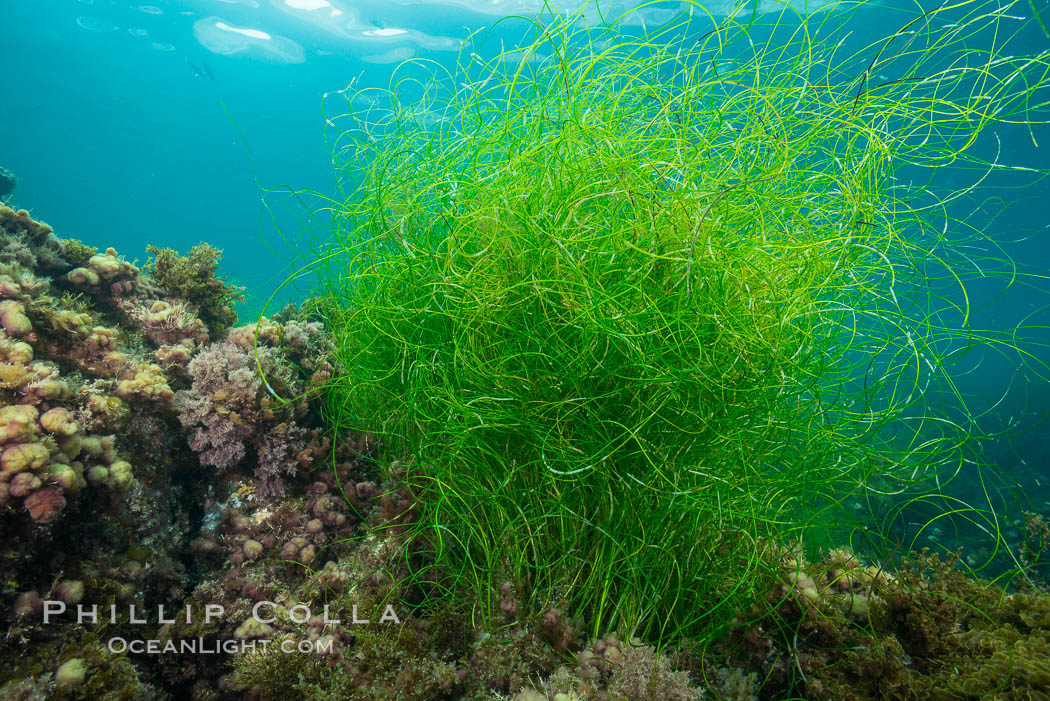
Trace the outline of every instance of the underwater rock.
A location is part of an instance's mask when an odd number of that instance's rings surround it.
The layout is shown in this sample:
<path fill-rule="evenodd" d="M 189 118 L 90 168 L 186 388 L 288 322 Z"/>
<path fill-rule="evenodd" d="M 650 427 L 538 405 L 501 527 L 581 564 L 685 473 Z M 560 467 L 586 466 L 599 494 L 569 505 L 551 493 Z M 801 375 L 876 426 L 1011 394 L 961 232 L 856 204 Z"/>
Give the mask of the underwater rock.
<path fill-rule="evenodd" d="M 0 695 L 19 689 L 48 689 L 57 684 L 78 699 L 151 690 L 167 697 L 121 655 L 97 649 L 96 626 L 69 618 L 43 625 L 44 602 L 137 605 L 141 611 L 161 603 L 176 609 L 189 594 L 186 563 L 195 559 L 191 545 L 201 540 L 206 494 L 227 499 L 242 484 L 231 471 L 204 470 L 174 407 L 176 389 L 200 398 L 205 415 L 219 415 L 226 405 L 208 382 L 212 380 L 243 401 L 242 411 L 256 421 L 244 437 L 251 462 L 276 485 L 299 469 L 311 468 L 316 451 L 325 448 L 305 389 L 323 382 L 330 370 L 315 345 L 324 341 L 318 325 L 291 320 L 281 324 L 265 321 L 222 337 L 236 321 L 231 302 L 238 295 L 215 275 L 216 249 L 198 247 L 189 258 L 156 248 L 157 259 L 144 270 L 111 248 L 101 252 L 76 240 L 63 240 L 26 212 L 0 206 L 0 535 L 8 545 L 2 558 L 9 585 L 0 598 L 11 626 L 0 645 L 0 655 L 21 661 L 0 673 Z M 314 561 L 321 546 L 344 537 L 358 520 L 334 503 L 295 520 L 298 529 L 286 535 L 308 539 L 295 555 Z M 220 335 L 216 344 L 238 359 L 241 374 L 189 374 L 191 362 L 214 334 Z M 237 544 L 242 559 L 269 565 L 283 547 L 269 531 Z M 221 300 L 205 307 L 213 328 L 199 315 L 201 300 L 180 295 L 197 283 Z M 253 381 L 256 336 L 271 373 L 269 390 Z M 225 576 L 234 554 L 227 560 L 197 559 L 198 577 Z M 126 613 L 108 625 L 108 635 L 139 636 L 148 632 L 131 624 Z M 318 500 L 304 495 L 313 478 L 297 483 L 299 509 Z M 145 673 L 163 686 L 169 671 L 158 665 Z M 321 520 L 322 529 L 304 529 L 310 519 Z M 282 404 L 271 393 L 276 389 L 292 400 Z M 289 370 L 292 362 L 311 367 L 301 373 Z"/>
<path fill-rule="evenodd" d="M 46 283 L 35 275 L 50 275 L 68 268 L 68 262 L 64 257 L 64 247 L 47 224 L 33 220 L 27 211 L 0 205 L 0 265 L 13 267 L 11 272 L 4 271 L 5 296 L 11 298 L 23 291 L 28 294 L 39 291 Z M 17 282 L 11 278 L 13 272 L 20 272 L 24 279 Z M 19 289 L 19 282 L 24 289 Z"/>
<path fill-rule="evenodd" d="M 1031 698 L 1050 691 L 1050 677 L 1036 670 L 1050 669 L 1050 656 L 1043 642 L 1050 633 L 1049 619 L 1031 615 L 1050 610 L 1050 596 L 1045 588 L 1022 583 L 1022 592 L 1008 594 L 997 584 L 979 579 L 962 567 L 957 553 L 942 557 L 924 550 L 906 557 L 892 573 L 882 566 L 868 563 L 845 547 L 833 548 L 815 560 L 808 560 L 797 543 L 794 547 L 772 547 L 766 555 L 777 561 L 781 579 L 751 611 L 736 618 L 730 640 L 719 645 L 711 658 L 702 665 L 703 675 L 724 698 L 760 698 L 800 697 L 809 699 L 956 698 Z M 726 666 L 716 668 L 716 659 Z"/>

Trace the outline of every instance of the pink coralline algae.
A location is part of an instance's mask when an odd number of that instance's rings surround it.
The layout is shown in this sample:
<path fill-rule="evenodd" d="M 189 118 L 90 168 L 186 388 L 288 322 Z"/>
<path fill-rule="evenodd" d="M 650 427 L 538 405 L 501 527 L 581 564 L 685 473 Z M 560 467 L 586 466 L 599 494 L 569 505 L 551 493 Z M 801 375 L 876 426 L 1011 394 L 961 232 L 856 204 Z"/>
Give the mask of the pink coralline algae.
<path fill-rule="evenodd" d="M 194 310 L 184 303 L 176 300 L 155 300 L 135 298 L 121 298 L 117 303 L 132 324 L 157 346 L 154 356 L 163 367 L 185 370 L 195 351 L 209 340 L 207 327 Z"/>
<path fill-rule="evenodd" d="M 75 410 L 65 405 L 74 405 L 72 384 L 62 376 L 57 365 L 49 361 L 35 360 L 33 345 L 9 337 L 0 329 L 0 393 L 7 396 L 6 404 L 0 408 L 0 505 L 14 506 L 20 501 L 33 521 L 44 524 L 54 521 L 66 506 L 68 496 L 76 495 L 90 482 L 99 488 L 124 492 L 134 481 L 130 464 L 117 456 L 112 436 L 102 438 L 84 433 L 76 418 Z M 32 324 L 24 336 L 31 337 Z"/>
<path fill-rule="evenodd" d="M 199 454 L 201 463 L 222 469 L 233 468 L 248 460 L 253 463 L 261 495 L 282 494 L 284 490 L 283 476 L 295 474 L 298 468 L 309 465 L 325 447 L 319 431 L 301 422 L 307 419 L 310 399 L 318 384 L 328 377 L 331 370 L 325 359 L 316 352 L 323 342 L 320 325 L 291 322 L 280 324 L 264 318 L 257 324 L 233 329 L 225 340 L 207 345 L 189 363 L 190 388 L 179 392 L 175 402 L 180 421 L 189 431 L 189 446 Z M 316 340 L 313 351 L 307 352 L 307 340 Z"/>

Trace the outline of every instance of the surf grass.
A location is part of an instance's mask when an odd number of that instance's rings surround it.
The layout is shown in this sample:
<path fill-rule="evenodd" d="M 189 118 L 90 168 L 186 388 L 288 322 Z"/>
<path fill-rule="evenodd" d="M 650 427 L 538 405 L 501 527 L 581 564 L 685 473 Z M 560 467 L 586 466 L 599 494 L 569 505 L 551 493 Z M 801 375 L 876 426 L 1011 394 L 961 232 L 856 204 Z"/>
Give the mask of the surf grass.
<path fill-rule="evenodd" d="M 922 15 L 879 43 L 842 48 L 852 6 L 803 19 L 790 13 L 714 20 L 695 5 L 693 16 L 648 33 L 584 28 L 571 17 L 520 17 L 534 29 L 534 43 L 493 56 L 481 34 L 453 74 L 421 60 L 401 66 L 388 90 L 342 90 L 345 112 L 327 117 L 340 136 L 334 156 L 347 196 L 334 204 L 335 237 L 317 257 L 323 279 L 312 307 L 334 333 L 341 370 L 329 386 L 328 417 L 338 429 L 378 435 L 385 458 L 408 461 L 403 477 L 418 504 L 411 530 L 415 576 L 432 597 L 465 593 L 485 618 L 499 611 L 500 585 L 510 581 L 525 613 L 560 608 L 596 634 L 613 629 L 661 642 L 717 634 L 768 582 L 768 544 L 847 536 L 857 522 L 846 506 L 950 479 L 974 453 L 975 423 L 951 372 L 958 362 L 981 351 L 1007 354 L 1039 371 L 1039 362 L 1010 339 L 997 339 L 972 328 L 966 281 L 980 275 L 1014 285 L 1020 274 L 971 221 L 963 226 L 949 213 L 950 201 L 976 197 L 976 184 L 1007 166 L 976 155 L 975 143 L 990 126 L 1027 122 L 1046 95 L 1047 56 L 1007 57 L 995 38 L 1021 24 L 984 2 L 964 2 Z M 966 188 L 936 192 L 903 180 L 948 164 L 977 174 Z M 998 537 L 994 510 L 966 507 L 968 520 Z M 880 433 L 892 423 L 895 443 Z"/>

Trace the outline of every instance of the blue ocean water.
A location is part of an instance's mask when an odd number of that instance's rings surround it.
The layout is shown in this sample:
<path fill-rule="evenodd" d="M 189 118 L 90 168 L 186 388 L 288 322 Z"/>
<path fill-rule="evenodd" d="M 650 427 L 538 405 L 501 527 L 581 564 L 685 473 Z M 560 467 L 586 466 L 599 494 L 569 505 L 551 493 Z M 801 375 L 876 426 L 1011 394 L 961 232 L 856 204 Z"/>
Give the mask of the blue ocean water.
<path fill-rule="evenodd" d="M 248 289 L 249 302 L 239 313 L 250 318 L 294 269 L 304 229 L 317 224 L 292 192 L 336 194 L 330 140 L 322 114 L 323 96 L 349 85 L 385 87 L 399 62 L 411 58 L 429 59 L 452 70 L 470 34 L 507 16 L 544 12 L 537 0 L 433 0 L 393 2 L 334 0 L 152 0 L 149 4 L 111 0 L 3 2 L 4 94 L 0 118 L 0 164 L 20 177 L 13 202 L 51 224 L 58 234 L 144 260 L 147 243 L 184 250 L 203 240 L 224 250 L 223 273 Z M 1039 420 L 1047 408 L 1046 379 L 1019 375 L 1011 358 L 988 356 L 959 378 L 962 390 L 979 397 L 986 430 L 1029 422 L 1031 431 L 992 447 L 995 461 L 1009 466 L 1030 494 L 1050 497 L 1050 475 L 1041 478 L 1050 450 Z M 1009 178 L 1003 178 L 955 204 L 958 213 L 971 206 L 974 218 L 990 221 L 1011 255 L 1035 269 L 1050 269 L 1050 248 L 1045 244 L 1050 188 L 1046 181 L 1011 190 Z M 1020 285 L 999 296 L 999 282 L 991 281 L 983 291 L 979 282 L 970 292 L 998 299 L 973 311 L 974 325 L 1008 334 L 1017 324 L 1045 325 L 1044 296 Z M 1050 168 L 1050 129 L 1038 124 L 1033 130 L 991 130 L 975 148 L 987 158 L 1035 168 Z M 901 19 L 888 4 L 872 3 L 859 14 L 848 40 L 857 44 L 892 31 Z M 651 4 L 630 22 L 636 27 L 655 28 L 682 12 L 685 2 Z M 637 3 L 620 1 L 583 4 L 584 20 L 596 23 Z M 485 41 L 510 47 L 524 33 L 521 24 L 503 23 Z M 1041 49 L 1048 40 L 1033 24 L 1016 42 L 1019 49 Z M 718 0 L 695 4 L 718 18 L 742 4 Z M 743 4 L 745 11 L 770 12 L 783 4 L 767 0 Z M 947 170 L 937 175 L 947 183 L 973 174 Z M 553 8 L 568 13 L 582 6 L 575 0 Z M 820 2 L 792 2 L 797 9 L 819 9 Z M 995 211 L 1001 199 L 1014 203 L 1002 217 Z"/>
<path fill-rule="evenodd" d="M 286 187 L 301 191 L 332 192 L 333 175 L 321 117 L 322 96 L 355 80 L 359 86 L 385 86 L 396 64 L 407 58 L 424 58 L 452 67 L 467 36 L 507 15 L 542 11 L 540 2 L 447 0 L 412 2 L 325 0 L 155 0 L 145 3 L 110 0 L 4 1 L 0 37 L 4 50 L 5 93 L 0 118 L 0 163 L 20 177 L 16 203 L 51 224 L 61 236 L 79 238 L 95 246 L 112 246 L 128 256 L 143 256 L 148 243 L 184 250 L 203 239 L 225 250 L 225 273 L 264 299 L 287 274 L 293 249 L 281 235 L 298 236 L 298 216 L 275 207 L 272 216 L 262 208 L 263 189 Z M 681 2 L 653 6 L 638 16 L 657 26 L 678 14 Z M 522 31 L 505 24 L 495 35 L 511 44 Z M 614 16 L 630 3 L 600 2 L 602 12 Z M 707 3 L 715 13 L 723 13 L 735 3 Z M 557 10 L 574 10 L 581 4 L 576 0 Z M 598 21 L 593 7 L 585 15 Z"/>
<path fill-rule="evenodd" d="M 394 62 L 414 55 L 453 61 L 469 26 L 479 27 L 486 18 L 466 10 L 380 3 L 274 2 L 163 1 L 147 4 L 109 0 L 49 0 L 37 3 L 5 2 L 1 27 L 7 88 L 0 123 L 0 162 L 19 177 L 16 204 L 50 223 L 62 237 L 76 237 L 98 247 L 112 246 L 128 256 L 143 256 L 148 243 L 184 250 L 203 239 L 225 250 L 224 272 L 258 296 L 275 287 L 286 276 L 289 247 L 262 206 L 263 189 L 286 186 L 299 190 L 329 191 L 333 175 L 322 132 L 321 96 L 357 78 L 364 84 L 383 84 Z M 299 222 L 277 212 L 277 222 L 294 239 Z M 409 20 L 422 29 L 400 28 Z"/>

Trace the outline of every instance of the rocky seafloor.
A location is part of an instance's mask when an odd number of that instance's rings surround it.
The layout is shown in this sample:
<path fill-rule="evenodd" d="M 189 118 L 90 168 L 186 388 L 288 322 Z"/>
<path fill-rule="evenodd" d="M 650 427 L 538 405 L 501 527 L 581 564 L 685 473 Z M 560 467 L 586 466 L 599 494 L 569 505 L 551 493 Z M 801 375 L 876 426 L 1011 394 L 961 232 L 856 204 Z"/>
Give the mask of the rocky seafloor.
<path fill-rule="evenodd" d="M 400 583 L 405 579 L 404 527 L 413 517 L 413 495 L 400 478 L 406 469 L 363 434 L 334 440 L 324 421 L 323 386 L 335 372 L 324 327 L 291 307 L 272 317 L 239 324 L 233 307 L 239 293 L 218 275 L 219 251 L 202 243 L 185 254 L 151 246 L 141 267 L 115 251 L 60 237 L 27 212 L 0 205 L 0 612 L 6 628 L 0 642 L 0 699 L 342 699 L 678 700 L 708 698 L 919 699 L 1050 698 L 1050 599 L 1037 580 L 1019 577 L 1008 591 L 962 573 L 953 555 L 914 554 L 890 568 L 837 548 L 808 559 L 794 546 L 771 547 L 765 556 L 780 573 L 754 611 L 740 611 L 728 636 L 715 645 L 661 649 L 616 635 L 589 638 L 582 621 L 560 608 L 524 612 L 515 581 L 463 605 L 416 608 Z M 1045 522 L 1033 514 L 1024 551 L 1033 562 L 1050 541 Z M 490 616 L 477 615 L 483 601 L 492 601 Z"/>

